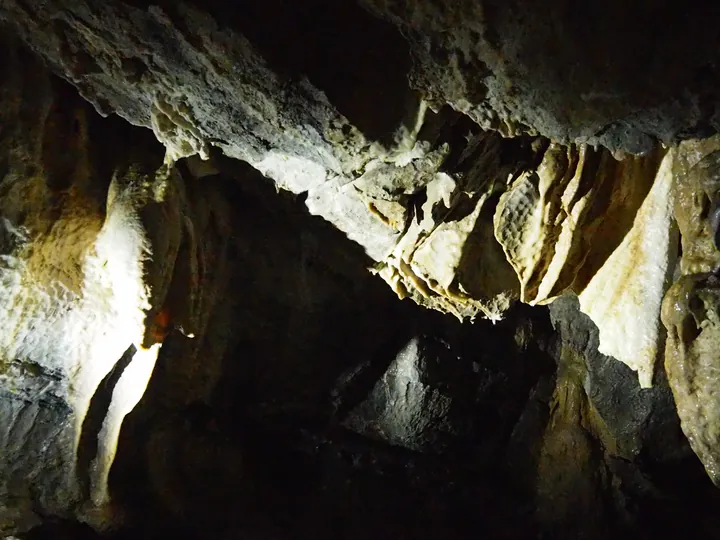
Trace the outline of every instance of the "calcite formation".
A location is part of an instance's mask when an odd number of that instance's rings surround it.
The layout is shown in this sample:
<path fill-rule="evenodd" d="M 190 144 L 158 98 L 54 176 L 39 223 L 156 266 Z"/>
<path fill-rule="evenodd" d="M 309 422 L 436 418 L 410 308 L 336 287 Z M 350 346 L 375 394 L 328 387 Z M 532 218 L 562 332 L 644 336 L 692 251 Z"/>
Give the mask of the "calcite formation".
<path fill-rule="evenodd" d="M 150 309 L 150 295 L 144 281 L 143 269 L 150 247 L 137 213 L 143 202 L 142 187 L 133 183 L 134 177 L 116 172 L 104 202 L 96 197 L 97 190 L 102 183 L 90 165 L 88 135 L 82 109 L 76 111 L 74 122 L 65 122 L 46 75 L 45 99 L 33 120 L 25 123 L 18 117 L 13 119 L 16 129 L 69 141 L 73 148 L 58 148 L 55 155 L 50 144 L 33 145 L 19 132 L 6 134 L 5 148 L 13 162 L 11 175 L 3 180 L 8 189 L 2 200 L 3 232 L 12 247 L 2 256 L 0 306 L 3 328 L 0 344 L 3 387 L 8 394 L 4 407 L 16 401 L 22 410 L 39 406 L 61 412 L 55 435 L 38 457 L 12 448 L 17 442 L 11 437 L 4 441 L 5 466 L 28 473 L 36 466 L 25 461 L 40 458 L 43 462 L 59 460 L 53 468 L 59 484 L 45 496 L 58 499 L 45 505 L 66 509 L 81 497 L 83 474 L 90 474 L 91 499 L 104 504 L 107 476 L 123 416 L 135 406 L 149 377 L 158 346 L 151 348 L 147 357 L 133 358 L 130 365 L 140 362 L 144 367 L 130 384 L 133 392 L 112 396 L 113 414 L 109 415 L 100 436 L 93 473 L 77 470 L 77 458 L 83 426 L 92 398 L 116 362 L 130 346 L 143 347 L 145 311 Z M 43 430 L 42 422 L 26 425 L 28 412 L 13 412 L 5 426 L 8 436 L 22 429 Z M 63 151 L 73 152 L 66 170 L 58 169 L 56 159 L 67 159 Z M 53 173 L 60 173 L 62 185 L 53 184 Z M 34 173 L 21 165 L 35 166 Z M 75 125 L 75 133 L 63 129 Z"/>
<path fill-rule="evenodd" d="M 477 169 L 468 174 L 441 172 L 424 185 L 425 201 L 414 209 L 395 251 L 380 264 L 378 272 L 402 298 L 410 295 L 421 304 L 468 319 L 479 315 L 498 321 L 515 298 L 530 304 L 544 304 L 567 292 L 579 293 L 582 308 L 601 328 L 601 351 L 624 362 L 637 372 L 643 387 L 652 385 L 653 367 L 661 341 L 660 304 L 669 283 L 677 241 L 671 213 L 671 156 L 663 160 L 666 151 L 659 149 L 646 157 L 631 157 L 619 162 L 605 150 L 595 150 L 587 146 L 567 147 L 535 141 L 532 152 L 536 164 L 507 168 L 485 157 L 499 151 L 501 142 L 483 135 L 476 138 L 473 160 Z M 518 279 L 508 279 L 508 262 Z"/>
<path fill-rule="evenodd" d="M 718 384 L 718 324 L 719 282 L 716 274 L 720 257 L 714 239 L 717 231 L 710 213 L 716 199 L 720 169 L 718 165 L 718 140 L 715 138 L 704 142 L 685 142 L 678 147 L 674 169 L 675 193 L 675 214 L 682 238 L 682 255 L 676 271 L 676 280 L 663 301 L 663 321 L 667 329 L 665 364 L 683 430 L 714 483 L 720 484 L 720 403 L 717 398 Z"/>
<path fill-rule="evenodd" d="M 219 148 L 228 156 L 246 161 L 277 181 L 278 185 L 307 194 L 311 211 L 318 212 L 366 248 L 373 257 L 383 257 L 391 248 L 397 232 L 377 218 L 369 219 L 356 198 L 345 194 L 342 187 L 360 175 L 367 161 L 389 157 L 386 149 L 363 136 L 328 100 L 327 96 L 306 80 L 293 80 L 274 72 L 245 36 L 226 28 L 208 14 L 188 4 L 144 9 L 119 2 L 97 2 L 81 4 L 72 3 L 43 6 L 8 2 L 0 6 L 0 18 L 10 19 L 20 33 L 103 114 L 117 113 L 135 125 L 152 128 L 160 140 L 166 144 L 170 161 L 196 153 L 204 155 L 210 145 Z M 411 119 L 409 131 L 401 124 L 394 127 L 410 135 L 416 118 Z M 141 38 L 136 34 L 139 26 L 148 30 Z"/>
<path fill-rule="evenodd" d="M 11 507 L 0 501 L 0 531 L 32 515 L 30 489 L 13 491 L 23 475 L 41 492 L 42 508 L 56 514 L 74 512 L 99 525 L 111 513 L 108 480 L 123 422 L 141 399 L 165 339 L 177 363 L 167 401 L 177 406 L 208 398 L 233 332 L 218 320 L 229 313 L 237 221 L 231 204 L 215 179 L 242 182 L 246 172 L 233 173 L 241 160 L 303 200 L 310 213 L 323 217 L 364 250 L 368 265 L 399 297 L 464 320 L 502 320 L 515 303 L 544 306 L 565 295 L 577 295 L 580 309 L 598 326 L 598 352 L 627 364 L 645 389 L 657 379 L 655 360 L 665 346 L 666 368 L 686 435 L 714 481 L 720 482 L 720 426 L 715 382 L 719 292 L 720 157 L 717 140 L 677 142 L 718 130 L 716 52 L 711 32 L 695 32 L 700 43 L 691 47 L 669 37 L 681 6 L 659 2 L 652 32 L 631 22 L 645 14 L 621 1 L 589 4 L 556 25 L 546 4 L 362 0 L 367 12 L 352 4 L 347 17 L 325 5 L 337 23 L 377 31 L 383 53 L 397 66 L 388 71 L 362 47 L 350 48 L 353 86 L 382 88 L 376 104 L 346 89 L 298 51 L 273 49 L 261 27 L 225 16 L 221 3 L 126 2 L 107 0 L 28 2 L 0 1 L 1 31 L 16 34 L 102 116 L 117 115 L 163 144 L 164 158 L 137 150 L 121 159 L 91 134 L 92 111 L 36 61 L 8 38 L 2 38 L 8 68 L 3 72 L 0 179 L 0 361 L 1 415 L 7 426 L 0 439 L 5 458 L 0 494 L 22 501 Z M 359 421 L 363 431 L 384 430 L 389 440 L 419 449 L 433 422 L 442 422 L 452 399 L 416 378 L 413 355 L 405 351 L 374 391 L 377 402 L 416 384 L 417 400 Z M 578 489 L 587 493 L 606 481 L 592 438 L 579 427 L 592 414 L 590 386 L 579 373 L 562 373 L 554 395 L 556 409 L 540 455 L 541 474 L 575 449 L 581 457 L 577 477 L 596 469 L 603 473 Z M 576 30 L 590 20 L 589 35 L 621 31 L 607 48 L 599 38 L 579 40 Z M 31 459 L 54 460 L 53 472 L 43 481 Z M 678 20 L 713 21 L 713 7 Z M 668 58 L 661 62 L 645 61 L 659 44 Z M 15 432 L 28 431 L 23 448 L 14 448 Z M 312 53 L 325 54 L 339 43 L 322 43 Z M 88 411 L 105 398 L 100 420 Z M 581 511 L 590 515 L 596 503 L 591 496 Z M 293 299 L 312 306 L 313 298 Z"/>
<path fill-rule="evenodd" d="M 141 147 L 138 159 L 113 154 L 112 144 L 96 136 L 94 113 L 37 63 L 24 74 L 20 62 L 29 60 L 26 52 L 9 38 L 2 47 L 9 70 L 4 74 L 2 158 L 6 166 L 0 203 L 2 257 L 0 267 L 0 378 L 3 398 L 0 402 L 2 462 L 0 531 L 34 518 L 31 509 L 39 498 L 42 511 L 62 515 L 74 510 L 102 528 L 114 517 L 108 512 L 108 479 L 123 421 L 143 395 L 165 336 L 176 327 L 187 336 L 203 337 L 224 276 L 222 254 L 208 247 L 207 221 L 223 237 L 230 235 L 222 222 L 203 209 L 199 200 L 188 202 L 181 174 Z M 215 200 L 213 213 L 222 213 L 224 202 Z M 105 409 L 93 411 L 105 400 Z"/>
<path fill-rule="evenodd" d="M 571 291 L 579 295 L 582 310 L 590 316 L 600 329 L 600 351 L 616 358 L 637 371 L 642 386 L 651 387 L 654 363 L 660 342 L 660 305 L 674 260 L 676 243 L 671 212 L 671 163 L 669 159 L 660 164 L 664 151 L 658 150 L 646 157 L 617 161 L 607 153 L 586 147 L 568 148 L 550 144 L 536 170 L 527 171 L 514 180 L 508 191 L 501 196 L 495 216 L 495 232 L 520 280 L 521 300 L 533 304 L 547 303 L 564 292 Z"/>
<path fill-rule="evenodd" d="M 377 261 L 376 270 L 402 298 L 407 296 L 424 305 L 465 318 L 483 317 L 498 320 L 516 298 L 532 304 L 544 303 L 568 290 L 581 294 L 581 304 L 602 329 L 601 347 L 638 371 L 643 386 L 650 386 L 659 337 L 659 308 L 674 243 L 669 215 L 667 182 L 658 173 L 662 150 L 618 161 L 608 151 L 581 144 L 568 146 L 539 139 L 529 140 L 524 162 L 500 163 L 497 152 L 507 152 L 520 143 L 483 134 L 459 133 L 467 138 L 449 145 L 435 126 L 445 118 L 421 102 L 411 120 L 397 127 L 400 141 L 385 147 L 368 140 L 307 81 L 291 87 L 275 74 L 240 34 L 218 29 L 213 19 L 188 5 L 168 12 L 157 6 L 145 11 L 129 6 L 90 3 L 80 7 L 57 7 L 33 14 L 18 6 L 5 8 L 22 35 L 104 112 L 116 111 L 135 124 L 151 126 L 168 151 L 169 162 L 194 153 L 207 158 L 209 146 L 216 146 L 230 157 L 244 159 L 287 189 L 306 194 L 309 210 L 324 217 L 357 242 Z M 66 42 L 96 59 L 92 70 L 76 69 L 72 54 L 54 54 L 43 42 Z M 131 19 L 154 28 L 157 42 L 140 49 L 153 52 L 153 61 L 134 44 L 128 23 Z M 69 21 L 61 34 L 54 27 L 40 28 L 36 20 L 53 16 Z M 116 69 L 133 61 L 141 75 L 138 79 Z M 112 43 L 101 30 L 111 16 L 116 29 Z M 615 275 L 632 266 L 631 283 Z M 658 246 L 641 256 L 636 246 Z M 236 96 L 231 105 L 225 101 L 228 94 Z M 518 279 L 508 275 L 509 262 Z M 512 129 L 505 135 L 518 135 L 522 130 Z M 244 72 L 244 82 L 231 75 Z M 164 69 L 154 68 L 161 57 Z M 477 115 L 459 107 L 478 121 Z"/>
<path fill-rule="evenodd" d="M 664 307 L 664 321 L 668 329 L 666 356 L 666 368 L 683 429 L 693 449 L 700 459 L 713 482 L 720 483 L 720 456 L 718 452 L 720 445 L 720 409 L 717 397 L 718 364 L 717 360 L 718 330 L 717 306 L 720 298 L 717 278 L 713 275 L 695 275 L 682 277 L 667 294 Z"/>

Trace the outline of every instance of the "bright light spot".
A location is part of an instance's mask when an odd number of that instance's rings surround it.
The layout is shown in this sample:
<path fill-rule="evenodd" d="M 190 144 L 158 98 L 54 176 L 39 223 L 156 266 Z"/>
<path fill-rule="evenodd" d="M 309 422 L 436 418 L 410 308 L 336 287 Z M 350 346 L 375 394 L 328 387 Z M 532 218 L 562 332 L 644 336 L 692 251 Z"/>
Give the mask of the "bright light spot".
<path fill-rule="evenodd" d="M 66 489 L 75 490 L 75 462 L 82 426 L 92 398 L 101 382 L 132 343 L 139 344 L 143 340 L 145 312 L 150 307 L 143 274 L 143 264 L 148 255 L 147 239 L 137 216 L 132 190 L 118 187 L 114 181 L 109 193 L 107 214 L 103 222 L 100 215 L 89 213 L 79 205 L 65 208 L 62 216 L 45 236 L 27 236 L 7 222 L 0 223 L 0 232 L 14 241 L 16 248 L 0 260 L 0 362 L 12 361 L 24 365 L 34 365 L 43 373 L 53 373 L 59 381 L 51 390 L 57 397 L 66 401 L 75 413 L 70 435 L 75 445 L 67 450 L 65 468 L 69 471 Z M 141 371 L 134 377 L 147 381 L 157 353 L 157 348 L 141 352 L 129 375 Z M 139 385 L 116 404 L 113 418 L 121 421 L 131 404 L 136 404 L 146 385 Z M 27 393 L 33 377 L 21 374 L 3 384 L 12 384 Z M 109 418 L 105 445 L 118 429 Z"/>
<path fill-rule="evenodd" d="M 121 427 L 125 416 L 133 410 L 143 396 L 149 382 L 162 344 L 158 343 L 147 349 L 139 348 L 122 374 L 113 392 L 111 403 L 98 438 L 98 454 L 91 467 L 91 498 L 94 506 L 101 506 L 109 502 L 108 481 L 110 470 L 116 454 Z"/>
<path fill-rule="evenodd" d="M 275 180 L 278 186 L 294 193 L 302 193 L 320 185 L 327 180 L 327 173 L 324 167 L 310 160 L 280 153 L 271 151 L 260 161 L 253 166 L 264 175 Z"/>

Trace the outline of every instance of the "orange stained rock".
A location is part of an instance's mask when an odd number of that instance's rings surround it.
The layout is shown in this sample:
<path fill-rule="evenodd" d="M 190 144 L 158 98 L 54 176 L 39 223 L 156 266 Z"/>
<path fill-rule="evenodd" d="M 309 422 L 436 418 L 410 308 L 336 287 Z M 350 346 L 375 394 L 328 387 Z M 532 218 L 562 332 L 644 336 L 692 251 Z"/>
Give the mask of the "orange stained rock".
<path fill-rule="evenodd" d="M 153 340 L 157 343 L 162 342 L 168 335 L 172 327 L 172 318 L 169 308 L 163 308 L 156 314 L 151 323 L 151 333 Z"/>

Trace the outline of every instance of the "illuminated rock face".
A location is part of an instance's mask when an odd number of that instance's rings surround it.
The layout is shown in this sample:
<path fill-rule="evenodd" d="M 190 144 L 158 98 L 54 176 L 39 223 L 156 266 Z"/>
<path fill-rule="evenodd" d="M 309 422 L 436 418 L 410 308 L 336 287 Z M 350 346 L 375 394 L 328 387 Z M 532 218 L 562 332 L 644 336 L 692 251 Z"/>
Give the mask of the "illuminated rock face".
<path fill-rule="evenodd" d="M 495 216 L 495 233 L 518 277 L 521 288 L 520 300 L 533 304 L 547 303 L 565 292 L 578 293 L 582 311 L 588 314 L 600 329 L 600 351 L 623 362 L 636 371 L 643 387 L 652 386 L 653 368 L 661 341 L 660 304 L 669 284 L 669 274 L 673 269 L 677 241 L 671 214 L 672 159 L 668 157 L 662 162 L 664 151 L 658 150 L 648 156 L 617 161 L 606 152 L 584 147 L 562 147 L 551 143 L 536 170 L 526 171 L 511 182 L 508 190 L 501 196 Z"/>
<path fill-rule="evenodd" d="M 714 138 L 701 142 L 694 141 L 681 144 L 677 150 L 674 170 L 675 180 L 675 214 L 682 238 L 682 257 L 679 262 L 675 283 L 666 295 L 663 305 L 663 321 L 668 330 L 665 357 L 665 365 L 683 429 L 692 447 L 702 462 L 708 474 L 717 486 L 720 482 L 720 402 L 717 395 L 719 366 L 717 353 L 718 333 L 718 278 L 716 274 L 720 255 L 714 241 L 717 225 L 712 216 L 712 209 L 717 199 L 720 171 L 718 167 L 718 139 Z"/>
<path fill-rule="evenodd" d="M 2 469 L 0 525 L 8 527 L 34 518 L 32 508 L 64 515 L 87 499 L 100 527 L 103 523 L 102 509 L 108 502 L 107 482 L 123 420 L 139 401 L 148 382 L 161 343 L 146 326 L 146 315 L 159 311 L 172 273 L 162 246 L 142 223 L 150 204 L 168 204 L 153 200 L 154 187 L 168 182 L 166 177 L 142 174 L 135 168 L 100 162 L 103 144 L 93 140 L 88 115 L 95 115 L 37 64 L 24 75 L 19 63 L 29 58 L 9 40 L 2 53 L 17 72 L 5 75 L 3 121 L 3 158 L 7 164 L 0 204 L 3 255 L 0 270 L 0 380 L 2 384 Z M 106 393 L 108 410 L 94 411 L 100 418 L 89 418 L 93 400 Z M 107 384 L 112 370 L 120 370 L 116 386 Z M 146 281 L 151 275 L 157 286 L 152 293 Z M 163 260 L 163 265 L 153 265 L 152 260 Z M 128 362 L 119 366 L 129 350 Z"/>
<path fill-rule="evenodd" d="M 309 211 L 324 217 L 362 246 L 377 263 L 375 270 L 399 296 L 464 319 L 501 319 L 515 300 L 541 305 L 568 291 L 579 294 L 582 308 L 601 327 L 601 349 L 636 370 L 643 386 L 651 385 L 660 336 L 659 303 L 668 285 L 676 241 L 670 213 L 669 175 L 660 169 L 664 151 L 647 146 L 654 136 L 669 142 L 693 132 L 689 124 L 701 122 L 695 113 L 678 114 L 690 106 L 652 78 L 659 105 L 635 117 L 621 116 L 630 94 L 643 98 L 642 88 L 626 88 L 620 102 L 602 85 L 622 84 L 625 64 L 612 65 L 603 84 L 578 75 L 570 92 L 555 88 L 544 63 L 529 64 L 537 37 L 522 32 L 515 42 L 493 43 L 491 38 L 493 23 L 510 29 L 522 24 L 509 6 L 492 12 L 490 20 L 482 8 L 462 4 L 435 14 L 432 5 L 366 2 L 371 11 L 410 31 L 408 42 L 388 37 L 378 45 L 400 58 L 415 57 L 410 84 L 425 100 L 406 90 L 392 95 L 408 112 L 385 125 L 387 137 L 375 136 L 351 104 L 365 103 L 363 96 L 352 102 L 314 69 L 288 52 L 278 59 L 261 32 L 238 21 L 239 30 L 219 29 L 215 18 L 190 6 L 143 9 L 124 4 L 91 2 L 81 7 L 52 5 L 34 14 L 10 2 L 3 13 L 35 48 L 103 112 L 117 112 L 135 124 L 150 127 L 166 147 L 169 163 L 187 155 L 209 156 L 214 146 L 230 157 L 245 160 L 286 189 L 305 195 Z M 362 57 L 355 66 L 357 78 L 377 76 L 387 84 L 405 85 L 391 73 L 370 69 L 371 59 Z M 359 10 L 356 23 L 392 35 L 392 26 Z M 59 47 L 57 55 L 44 44 L 67 42 L 95 60 L 92 66 Z M 284 69 L 309 69 L 310 80 L 290 85 L 283 79 Z M 36 24 L 48 16 L 66 20 L 67 33 Z M 139 21 L 148 28 L 148 43 L 138 47 L 132 30 Z M 451 60 L 447 66 L 434 65 L 436 52 L 444 49 Z M 568 50 L 557 62 L 572 64 L 576 51 Z M 451 40 L 442 30 L 455 25 L 462 29 Z M 555 141 L 519 137 L 524 133 L 548 135 Z M 668 54 L 677 55 L 683 46 L 668 42 Z M 101 30 L 112 22 L 113 42 Z M 689 65 L 683 61 L 676 73 L 685 75 Z M 459 59 L 460 50 L 472 61 L 466 66 Z M 672 8 L 664 5 L 662 15 L 670 20 Z M 506 140 L 483 127 L 517 138 Z M 591 146 L 599 141 L 616 153 Z M 548 30 L 538 18 L 538 36 Z M 398 68 L 410 70 L 409 63 L 398 61 Z M 345 20 L 331 9 L 326 16 Z M 560 115 L 557 98 L 568 111 Z"/>
<path fill-rule="evenodd" d="M 52 374 L 59 381 L 56 388 L 48 389 L 55 399 L 62 400 L 72 410 L 73 420 L 68 426 L 75 442 L 70 447 L 72 460 L 67 463 L 69 489 L 74 489 L 74 462 L 83 424 L 93 396 L 116 362 L 131 345 L 139 345 L 143 342 L 145 311 L 150 307 L 143 277 L 143 262 L 148 256 L 147 241 L 130 198 L 124 192 L 108 203 L 106 218 L 85 215 L 84 201 L 65 203 L 62 214 L 52 225 L 48 234 L 35 236 L 31 230 L 24 231 L 25 235 L 14 252 L 6 256 L 8 266 L 3 269 L 2 317 L 5 322 L 1 345 L 7 387 L 24 384 L 23 371 L 32 366 L 41 374 Z M 114 447 L 118 438 L 110 434 L 98 459 L 104 460 L 102 453 Z M 140 387 L 147 383 L 147 377 L 134 383 Z M 92 489 L 103 491 L 104 480 Z M 8 220 L 4 225 L 11 230 L 15 227 Z"/>
<path fill-rule="evenodd" d="M 720 427 L 715 379 L 720 206 L 717 140 L 677 142 L 717 131 L 716 48 L 709 31 L 691 45 L 673 37 L 679 6 L 664 1 L 656 6 L 653 35 L 629 21 L 646 16 L 641 9 L 616 0 L 550 21 L 548 6 L 527 6 L 518 0 L 503 3 L 364 0 L 343 9 L 315 2 L 298 8 L 278 0 L 247 8 L 249 17 L 236 17 L 219 2 L 156 5 L 104 0 L 34 3 L 6 0 L 0 7 L 0 18 L 103 115 L 117 114 L 135 126 L 107 144 L 93 136 L 90 108 L 66 97 L 30 53 L 19 53 L 8 37 L 0 115 L 0 388 L 1 450 L 5 450 L 0 491 L 0 531 L 33 518 L 32 504 L 52 514 L 74 513 L 101 528 L 114 517 L 108 481 L 124 419 L 141 400 L 161 349 L 174 363 L 163 375 L 170 383 L 154 406 L 177 409 L 212 398 L 235 327 L 229 322 L 234 304 L 260 305 L 230 292 L 244 268 L 230 259 L 243 246 L 236 230 L 253 222 L 239 219 L 219 182 L 243 182 L 241 160 L 302 200 L 309 211 L 331 223 L 370 257 L 361 261 L 400 298 L 463 320 L 502 322 L 519 303 L 550 308 L 564 345 L 554 352 L 560 370 L 537 453 L 539 519 L 564 522 L 576 489 L 588 496 L 577 507 L 593 524 L 602 522 L 594 492 L 608 489 L 606 461 L 597 448 L 631 461 L 640 451 L 642 424 L 651 414 L 624 415 L 613 406 L 649 405 L 661 375 L 656 361 L 664 346 L 667 372 L 685 434 L 713 480 L 720 483 Z M 417 371 L 447 354 L 427 359 L 412 340 L 353 414 L 356 432 L 424 452 L 456 402 L 470 411 L 474 394 L 457 400 L 462 383 L 482 385 L 465 364 L 429 382 Z M 574 312 L 564 303 L 574 296 L 598 335 L 571 349 Z M 185 502 L 173 500 L 171 470 L 149 464 L 174 516 L 182 514 Z M 135 132 L 154 136 L 165 156 L 135 157 Z M 306 290 L 277 310 L 284 315 L 297 302 L 312 312 L 315 300 Z M 689 21 L 713 22 L 713 7 L 690 13 Z M 308 48 L 273 44 L 285 30 Z M 180 436 L 173 431 L 153 439 L 158 448 Z M 250 14 L 273 21 L 273 31 L 251 22 Z M 563 464 L 574 451 L 579 462 L 563 477 Z M 329 17 L 315 26 L 295 23 L 317 15 Z M 602 35 L 617 35 L 609 47 L 599 47 Z M 54 462 L 43 475 L 32 462 Z M 560 492 L 562 505 L 556 514 L 551 500 Z M 303 257 L 298 282 L 309 275 Z M 577 27 L 596 37 L 578 40 Z"/>

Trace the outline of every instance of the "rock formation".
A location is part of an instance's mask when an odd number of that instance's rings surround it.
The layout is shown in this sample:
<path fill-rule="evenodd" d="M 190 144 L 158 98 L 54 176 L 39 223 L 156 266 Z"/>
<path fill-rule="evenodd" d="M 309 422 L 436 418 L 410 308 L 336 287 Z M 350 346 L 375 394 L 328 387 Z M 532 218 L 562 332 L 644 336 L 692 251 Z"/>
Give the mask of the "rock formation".
<path fill-rule="evenodd" d="M 308 536 L 365 537 L 372 534 L 352 508 L 368 505 L 369 524 L 392 512 L 410 512 L 402 503 L 416 489 L 417 524 L 389 523 L 394 536 L 447 530 L 455 510 L 480 500 L 486 507 L 477 517 L 490 536 L 521 537 L 536 531 L 563 538 L 592 538 L 638 531 L 667 510 L 666 496 L 714 500 L 691 449 L 715 484 L 720 480 L 720 404 L 715 391 L 720 205 L 716 7 L 616 2 L 449 2 L 378 0 L 343 3 L 275 0 L 235 8 L 224 3 L 117 0 L 1 0 L 0 9 L 0 347 L 0 532 L 14 534 L 61 519 L 88 524 L 97 531 L 169 535 L 175 525 L 194 534 L 272 536 L 299 528 Z M 695 479 L 691 487 L 664 482 L 677 468 Z M 679 521 L 695 510 L 690 502 L 673 510 Z M 385 476 L 391 479 L 387 496 L 377 497 Z M 290 479 L 288 486 L 273 480 L 274 471 Z M 715 526 L 709 513 L 697 531 Z M 285 516 L 274 506 L 296 506 Z M 323 525 L 323 508 L 335 518 Z"/>

